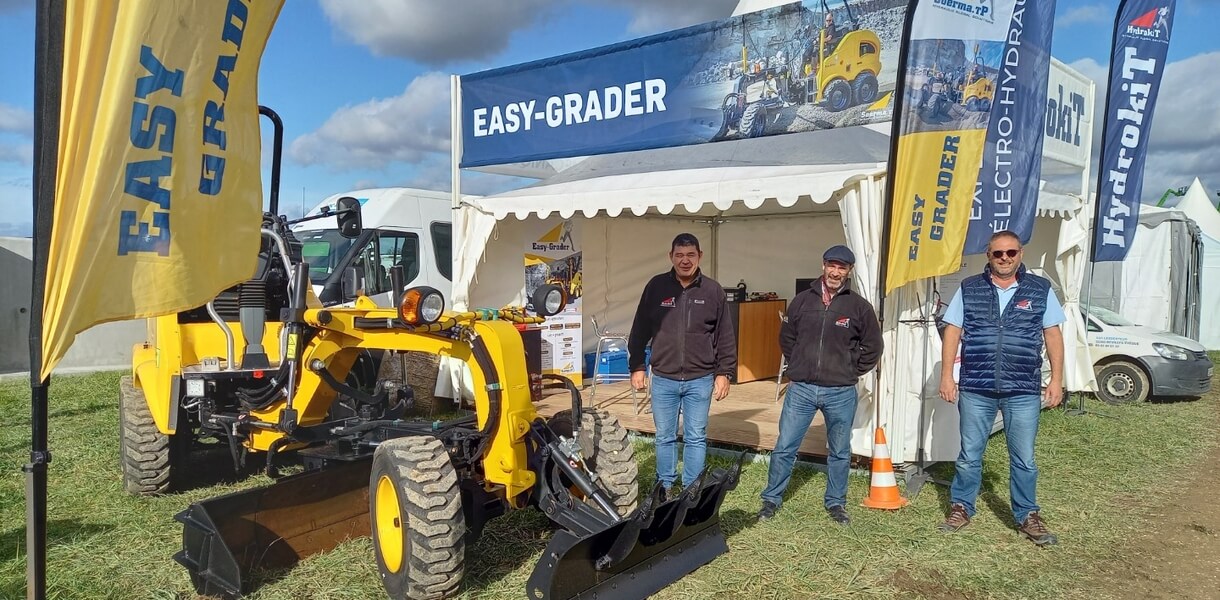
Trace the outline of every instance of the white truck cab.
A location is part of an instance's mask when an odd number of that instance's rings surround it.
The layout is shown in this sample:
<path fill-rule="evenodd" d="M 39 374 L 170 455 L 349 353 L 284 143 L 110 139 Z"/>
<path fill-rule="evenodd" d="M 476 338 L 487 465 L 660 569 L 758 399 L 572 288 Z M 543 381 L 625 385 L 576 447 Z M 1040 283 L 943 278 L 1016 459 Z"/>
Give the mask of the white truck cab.
<path fill-rule="evenodd" d="M 402 264 L 406 288 L 426 285 L 438 289 L 449 303 L 452 286 L 452 220 L 451 197 L 449 193 L 405 188 L 378 188 L 347 192 L 328 197 L 305 216 L 314 215 L 333 208 L 340 197 L 355 197 L 361 204 L 363 232 L 357 239 L 342 238 L 332 220 L 321 219 L 298 224 L 292 231 L 302 245 L 303 259 L 310 264 L 310 280 L 319 299 L 325 307 L 353 303 L 358 292 L 368 296 L 380 306 L 392 305 L 389 268 Z"/>
<path fill-rule="evenodd" d="M 1151 396 L 1198 396 L 1210 391 L 1213 366 L 1204 347 L 1196 341 L 1175 334 L 1136 324 L 1106 308 L 1091 305 L 1085 315 L 1088 342 L 1093 358 L 1100 400 L 1113 404 L 1144 401 Z"/>

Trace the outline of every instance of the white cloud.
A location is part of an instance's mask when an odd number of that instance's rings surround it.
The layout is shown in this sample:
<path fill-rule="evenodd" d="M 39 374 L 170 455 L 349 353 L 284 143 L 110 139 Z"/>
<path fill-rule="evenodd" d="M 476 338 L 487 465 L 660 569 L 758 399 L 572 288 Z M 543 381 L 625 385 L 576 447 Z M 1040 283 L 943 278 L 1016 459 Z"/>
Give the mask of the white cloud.
<path fill-rule="evenodd" d="M 1113 19 L 1114 15 L 1112 9 L 1102 4 L 1095 4 L 1075 7 L 1068 10 L 1054 20 L 1056 28 L 1063 28 L 1081 24 L 1105 23 Z"/>
<path fill-rule="evenodd" d="M 1148 142 L 1148 153 L 1144 169 L 1143 201 L 1155 203 L 1166 189 L 1188 185 L 1199 176 L 1208 190 L 1220 189 L 1216 174 L 1220 172 L 1220 153 L 1214 151 L 1216 140 L 1220 139 L 1220 124 L 1206 108 L 1215 105 L 1215 98 L 1220 97 L 1220 78 L 1199 76 L 1203 74 L 1220 72 L 1220 51 L 1198 55 L 1168 64 L 1160 88 Z M 1101 125 L 1107 89 L 1108 67 L 1092 59 L 1083 59 L 1069 65 L 1096 82 L 1095 123 L 1093 134 L 1093 164 L 1097 165 L 1101 148 Z M 1075 187 L 1068 179 L 1055 182 L 1057 188 L 1063 183 Z M 1089 185 L 1095 189 L 1096 177 Z"/>
<path fill-rule="evenodd" d="M 355 42 L 368 47 L 377 55 L 401 57 L 436 66 L 459 60 L 487 58 L 503 50 L 513 32 L 532 25 L 561 3 L 557 0 L 519 0 L 512 2 L 487 2 L 483 0 L 364 0 L 357 2 L 342 0 L 321 0 L 322 9 L 333 25 Z"/>
<path fill-rule="evenodd" d="M 13 144 L 0 141 L 0 163 L 10 162 L 28 166 L 32 165 L 33 145 L 29 143 L 19 143 Z"/>
<path fill-rule="evenodd" d="M 335 112 L 318 130 L 295 139 L 289 146 L 288 154 L 293 161 L 304 165 L 324 164 L 339 168 L 380 169 L 392 163 L 418 163 L 431 153 L 445 153 L 449 151 L 450 121 L 449 77 L 439 73 L 428 73 L 413 80 L 401 95 L 384 99 L 374 99 L 358 105 L 344 107 Z"/>
<path fill-rule="evenodd" d="M 493 57 L 506 48 L 512 35 L 543 21 L 572 4 L 571 0 L 516 0 L 512 2 L 488 2 L 483 0 L 364 0 L 357 2 L 342 0 L 320 0 L 323 11 L 334 26 L 352 41 L 367 47 L 376 55 L 401 57 L 428 65 L 439 66 L 462 60 L 479 60 Z M 738 0 L 580 0 L 586 4 L 621 6 L 633 15 L 627 31 L 635 35 L 644 35 L 697 24 L 730 16 Z"/>
<path fill-rule="evenodd" d="M 731 15 L 738 2 L 737 0 L 660 1 L 656 0 L 607 0 L 603 3 L 624 5 L 634 14 L 628 30 L 634 34 L 643 35 L 662 32 L 725 18 Z"/>
<path fill-rule="evenodd" d="M 32 138 L 34 121 L 32 112 L 9 104 L 0 103 L 0 132 L 4 132 L 20 134 Z"/>

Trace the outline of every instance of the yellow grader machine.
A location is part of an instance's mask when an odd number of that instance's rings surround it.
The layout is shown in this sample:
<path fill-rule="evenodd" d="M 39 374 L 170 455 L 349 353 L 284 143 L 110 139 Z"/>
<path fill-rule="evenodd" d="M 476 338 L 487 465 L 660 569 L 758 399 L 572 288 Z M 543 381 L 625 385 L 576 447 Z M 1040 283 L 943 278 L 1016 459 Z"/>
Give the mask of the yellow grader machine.
<path fill-rule="evenodd" d="M 396 296 L 393 307 L 378 307 L 362 296 L 352 308 L 322 308 L 313 297 L 288 220 L 275 215 L 275 176 L 270 212 L 265 217 L 257 275 L 200 308 L 150 320 L 150 341 L 135 347 L 132 376 L 121 381 L 121 462 L 126 489 L 138 495 L 162 494 L 190 481 L 186 459 L 210 437 L 229 450 L 235 467 L 258 460 L 276 483 L 194 503 L 176 517 L 183 525 L 183 549 L 173 558 L 187 569 L 198 593 L 234 597 L 249 592 L 252 571 L 285 569 L 303 557 L 330 549 L 349 538 L 371 534 L 383 586 L 391 598 L 446 598 L 459 592 L 468 550 L 489 520 L 515 509 L 539 508 L 557 527 L 523 591 L 531 598 L 643 598 L 728 550 L 719 522 L 719 506 L 736 483 L 740 469 L 710 469 L 673 499 L 658 485 L 641 498 L 632 447 L 620 423 L 608 413 L 582 408 L 578 389 L 568 380 L 554 376 L 550 382 L 571 392 L 572 408 L 543 420 L 532 405 L 523 344 L 513 321 L 536 320 L 563 309 L 563 290 L 543 285 L 532 299 L 536 316 L 509 309 L 461 313 L 445 312 L 442 294 L 428 287 L 403 290 L 401 266 L 390 270 Z M 353 386 L 349 372 L 366 351 L 420 351 L 455 357 L 469 366 L 476 389 L 473 414 L 440 423 L 404 419 L 411 389 L 402 381 L 380 380 Z M 360 205 L 352 198 L 343 198 L 334 214 L 347 236 L 360 232 Z M 305 470 L 282 478 L 277 473 L 292 452 Z"/>

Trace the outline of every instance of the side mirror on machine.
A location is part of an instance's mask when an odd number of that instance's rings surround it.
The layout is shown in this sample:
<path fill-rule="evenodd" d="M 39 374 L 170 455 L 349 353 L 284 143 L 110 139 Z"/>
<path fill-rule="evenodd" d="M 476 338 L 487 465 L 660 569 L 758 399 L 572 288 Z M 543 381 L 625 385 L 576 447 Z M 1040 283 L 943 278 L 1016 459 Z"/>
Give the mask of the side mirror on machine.
<path fill-rule="evenodd" d="M 545 284 L 536 289 L 530 300 L 533 312 L 539 316 L 544 317 L 548 317 L 557 314 L 564 309 L 567 303 L 567 295 L 562 287 L 552 284 Z"/>
<path fill-rule="evenodd" d="M 343 271 L 341 283 L 341 297 L 344 301 L 355 298 L 358 290 L 363 287 L 363 282 L 355 266 L 350 266 Z"/>
<path fill-rule="evenodd" d="M 357 199 L 352 197 L 342 197 L 337 202 L 336 209 L 338 229 L 344 238 L 353 239 L 359 236 L 362 231 L 361 205 Z"/>

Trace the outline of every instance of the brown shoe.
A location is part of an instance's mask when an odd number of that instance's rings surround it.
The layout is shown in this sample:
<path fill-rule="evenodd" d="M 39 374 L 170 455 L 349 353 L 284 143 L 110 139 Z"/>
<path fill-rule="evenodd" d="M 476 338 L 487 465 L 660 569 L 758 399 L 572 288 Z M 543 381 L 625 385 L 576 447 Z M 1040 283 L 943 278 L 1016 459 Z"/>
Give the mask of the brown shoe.
<path fill-rule="evenodd" d="M 965 508 L 962 504 L 955 503 L 950 506 L 949 513 L 947 519 L 937 527 L 939 530 L 946 533 L 950 533 L 955 532 L 970 524 L 971 520 Z"/>
<path fill-rule="evenodd" d="M 1058 544 L 1057 536 L 1049 532 L 1044 521 L 1041 517 L 1039 513 L 1035 511 L 1028 514 L 1027 518 L 1017 529 L 1037 546 L 1046 546 Z"/>

